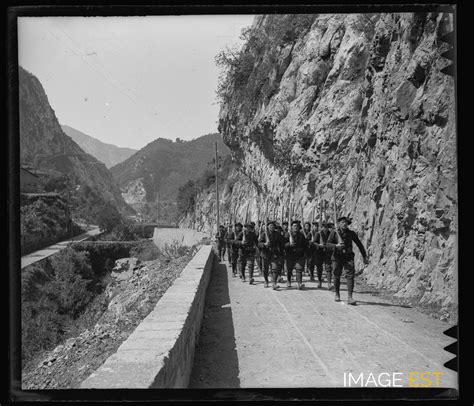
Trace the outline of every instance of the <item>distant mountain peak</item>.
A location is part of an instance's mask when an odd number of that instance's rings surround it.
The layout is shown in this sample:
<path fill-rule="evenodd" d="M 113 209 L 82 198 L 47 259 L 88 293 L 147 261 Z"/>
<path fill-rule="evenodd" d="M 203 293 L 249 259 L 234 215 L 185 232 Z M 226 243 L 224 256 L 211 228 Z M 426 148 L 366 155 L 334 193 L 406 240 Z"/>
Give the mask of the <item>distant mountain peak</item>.
<path fill-rule="evenodd" d="M 208 163 L 214 159 L 215 149 L 215 142 L 217 142 L 219 155 L 223 157 L 230 154 L 230 149 L 224 144 L 220 133 L 212 133 L 190 140 L 172 140 L 160 137 L 151 142 L 128 159 L 114 166 L 110 170 L 120 187 L 126 202 L 136 209 L 161 220 L 167 220 L 172 221 L 176 212 L 176 199 L 179 189 L 190 180 L 194 180 L 200 177 L 208 167 Z"/>
<path fill-rule="evenodd" d="M 96 158 L 105 164 L 107 168 L 109 168 L 127 159 L 137 151 L 133 149 L 124 147 L 119 147 L 115 145 L 103 142 L 78 130 L 67 125 L 62 124 L 61 127 L 65 134 L 74 140 L 82 149 Z"/>

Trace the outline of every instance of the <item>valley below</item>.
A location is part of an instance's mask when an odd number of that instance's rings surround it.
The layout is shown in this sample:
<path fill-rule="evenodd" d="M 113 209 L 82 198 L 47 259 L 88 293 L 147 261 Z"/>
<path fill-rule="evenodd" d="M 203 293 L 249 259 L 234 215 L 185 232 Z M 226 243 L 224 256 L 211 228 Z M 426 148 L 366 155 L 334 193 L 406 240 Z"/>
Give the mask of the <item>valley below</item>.
<path fill-rule="evenodd" d="M 186 237 L 186 241 L 192 240 L 193 244 L 176 244 L 175 235 L 164 243 L 167 233 L 163 230 L 160 234 L 161 247 L 160 251 L 148 240 L 143 243 L 142 249 L 133 251 L 136 257 L 122 256 L 113 262 L 112 270 L 102 272 L 103 290 L 96 294 L 68 328 L 69 332 L 64 332 L 58 344 L 53 348 L 38 351 L 28 359 L 24 360 L 22 375 L 22 389 L 75 389 L 110 356 L 115 353 L 120 345 L 134 330 L 153 308 L 190 260 L 197 249 L 198 240 Z M 110 248 L 109 252 L 97 253 L 102 257 L 110 254 Z M 30 345 L 25 340 L 23 346 Z M 89 247 L 94 243 L 87 243 Z"/>

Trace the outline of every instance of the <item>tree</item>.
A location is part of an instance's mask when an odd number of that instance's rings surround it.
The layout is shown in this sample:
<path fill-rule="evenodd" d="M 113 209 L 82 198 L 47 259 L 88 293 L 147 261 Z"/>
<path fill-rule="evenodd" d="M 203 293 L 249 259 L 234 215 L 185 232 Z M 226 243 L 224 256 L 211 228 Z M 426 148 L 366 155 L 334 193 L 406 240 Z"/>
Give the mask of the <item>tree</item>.
<path fill-rule="evenodd" d="M 65 174 L 60 174 L 58 175 L 53 175 L 48 178 L 44 186 L 44 190 L 47 192 L 60 192 L 68 190 L 72 190 L 74 186 L 74 181 L 69 175 Z"/>
<path fill-rule="evenodd" d="M 127 241 L 135 240 L 138 238 L 136 226 L 135 222 L 129 219 L 122 218 L 121 222 L 117 224 L 113 231 L 116 240 Z"/>
<path fill-rule="evenodd" d="M 194 209 L 195 199 L 199 190 L 197 186 L 194 181 L 190 180 L 185 184 L 179 188 L 177 196 L 177 207 L 179 215 L 185 215 Z"/>
<path fill-rule="evenodd" d="M 52 269 L 51 280 L 45 286 L 46 294 L 57 303 L 59 313 L 70 316 L 74 318 L 82 311 L 92 298 L 92 293 L 88 290 L 88 286 L 93 278 L 93 273 L 87 252 L 78 252 L 71 248 L 66 248 L 56 255 L 52 257 L 51 262 Z"/>
<path fill-rule="evenodd" d="M 115 206 L 110 203 L 105 203 L 99 210 L 97 217 L 97 222 L 99 227 L 101 231 L 110 232 L 117 226 L 122 222 L 122 217 Z"/>

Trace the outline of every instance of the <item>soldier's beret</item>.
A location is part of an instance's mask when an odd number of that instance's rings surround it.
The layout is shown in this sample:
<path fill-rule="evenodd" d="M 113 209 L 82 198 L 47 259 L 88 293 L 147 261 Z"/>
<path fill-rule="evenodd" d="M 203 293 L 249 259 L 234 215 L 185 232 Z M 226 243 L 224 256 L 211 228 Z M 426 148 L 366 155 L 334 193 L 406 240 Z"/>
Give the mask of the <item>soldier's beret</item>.
<path fill-rule="evenodd" d="M 291 222 L 291 225 L 297 224 L 299 226 L 300 225 L 300 221 L 299 220 L 295 220 Z"/>
<path fill-rule="evenodd" d="M 274 226 L 276 224 L 275 221 L 269 221 L 268 220 L 267 225 L 273 224 Z"/>
<path fill-rule="evenodd" d="M 314 221 L 313 220 L 312 225 L 318 225 L 320 224 L 316 221 Z"/>
<path fill-rule="evenodd" d="M 288 225 L 288 221 L 285 221 L 281 224 L 284 225 Z"/>
<path fill-rule="evenodd" d="M 235 224 L 236 227 L 241 226 L 239 227 L 243 227 L 242 223 L 239 222 Z"/>
<path fill-rule="evenodd" d="M 255 226 L 255 222 L 253 221 L 252 221 L 249 223 L 253 226 L 251 227 Z"/>
<path fill-rule="evenodd" d="M 346 221 L 349 226 L 352 222 L 348 217 L 344 216 L 343 216 L 341 217 L 337 220 L 338 222 L 345 221 Z"/>
<path fill-rule="evenodd" d="M 281 232 L 283 230 L 281 226 L 277 225 L 279 226 L 276 226 L 276 230 Z"/>

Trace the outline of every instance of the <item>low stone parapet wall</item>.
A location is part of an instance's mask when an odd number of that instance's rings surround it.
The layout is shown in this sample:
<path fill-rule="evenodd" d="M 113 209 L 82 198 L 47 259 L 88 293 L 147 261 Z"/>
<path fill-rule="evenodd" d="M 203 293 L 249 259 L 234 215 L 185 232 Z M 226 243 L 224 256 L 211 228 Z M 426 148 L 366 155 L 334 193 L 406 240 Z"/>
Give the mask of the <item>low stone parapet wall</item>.
<path fill-rule="evenodd" d="M 108 358 L 102 366 L 81 384 L 81 388 L 91 389 L 122 388 L 186 388 L 189 382 L 194 356 L 195 345 L 198 338 L 202 319 L 207 288 L 215 256 L 210 245 L 206 245 L 201 248 L 183 270 L 181 274 L 158 302 L 156 306 L 129 337 L 121 345 L 115 354 Z"/>

